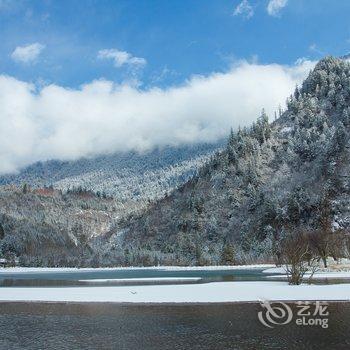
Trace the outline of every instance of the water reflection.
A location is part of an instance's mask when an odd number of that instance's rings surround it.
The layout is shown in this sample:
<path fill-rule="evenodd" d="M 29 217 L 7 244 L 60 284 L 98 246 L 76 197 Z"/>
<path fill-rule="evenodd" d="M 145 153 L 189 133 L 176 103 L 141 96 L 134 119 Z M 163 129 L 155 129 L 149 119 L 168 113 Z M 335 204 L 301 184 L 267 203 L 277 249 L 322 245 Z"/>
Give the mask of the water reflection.
<path fill-rule="evenodd" d="M 123 305 L 99 303 L 80 304 L 64 303 L 59 304 L 21 303 L 1 303 L 0 308 L 0 349 L 155 349 L 199 349 L 203 350 L 222 349 L 319 349 L 349 349 L 350 345 L 350 303 L 330 303 L 329 308 L 329 328 L 298 326 L 293 323 L 269 329 L 260 324 L 256 314 L 261 310 L 261 306 L 255 303 L 233 304 L 177 305 Z M 293 309 L 295 304 L 289 304 Z"/>
<path fill-rule="evenodd" d="M 102 270 L 90 271 L 78 270 L 59 272 L 55 271 L 43 272 L 32 272 L 18 273 L 4 272 L 0 273 L 0 287 L 51 287 L 82 286 L 104 286 L 127 285 L 146 285 L 203 283 L 229 281 L 260 281 L 266 279 L 267 274 L 263 273 L 263 269 L 221 270 L 177 270 L 155 269 L 129 269 L 125 270 Z"/>
<path fill-rule="evenodd" d="M 114 270 L 83 270 L 61 271 L 33 272 L 13 273 L 5 271 L 0 271 L 0 287 L 53 287 L 86 286 L 90 287 L 103 286 L 142 285 L 190 284 L 199 283 L 238 281 L 286 281 L 287 279 L 274 274 L 263 273 L 263 269 L 259 269 L 215 270 L 177 270 L 155 269 L 136 269 Z M 325 278 L 323 279 L 313 279 L 312 284 L 327 284 L 350 283 L 350 278 L 345 278 L 334 279 L 332 278 Z"/>

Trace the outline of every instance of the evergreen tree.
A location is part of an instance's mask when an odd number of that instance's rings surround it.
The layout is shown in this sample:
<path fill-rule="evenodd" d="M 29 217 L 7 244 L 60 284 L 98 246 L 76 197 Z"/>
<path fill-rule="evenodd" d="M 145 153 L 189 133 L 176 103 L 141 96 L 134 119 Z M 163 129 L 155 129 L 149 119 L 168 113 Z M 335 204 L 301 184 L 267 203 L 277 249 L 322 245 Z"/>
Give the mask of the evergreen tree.
<path fill-rule="evenodd" d="M 28 193 L 28 187 L 27 183 L 24 183 L 22 189 L 22 193 L 24 194 Z"/>
<path fill-rule="evenodd" d="M 0 224 L 0 239 L 3 239 L 5 235 L 5 232 L 1 223 Z"/>
<path fill-rule="evenodd" d="M 229 243 L 228 243 L 224 245 L 223 248 L 221 256 L 221 264 L 226 265 L 234 265 L 235 263 L 235 254 L 233 246 Z"/>

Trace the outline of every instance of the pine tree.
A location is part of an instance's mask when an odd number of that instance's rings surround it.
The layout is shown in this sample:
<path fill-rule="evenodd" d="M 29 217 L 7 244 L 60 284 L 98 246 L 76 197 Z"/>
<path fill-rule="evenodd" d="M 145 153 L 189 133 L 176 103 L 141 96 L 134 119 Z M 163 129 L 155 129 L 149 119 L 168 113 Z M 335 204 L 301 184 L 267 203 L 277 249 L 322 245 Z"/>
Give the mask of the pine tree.
<path fill-rule="evenodd" d="M 221 260 L 221 264 L 226 265 L 234 265 L 235 263 L 235 252 L 233 247 L 230 243 L 226 243 L 228 244 L 225 244 L 222 251 Z"/>
<path fill-rule="evenodd" d="M 269 123 L 268 117 L 264 109 L 263 109 L 260 116 L 257 121 L 257 123 L 253 125 L 253 132 L 256 138 L 259 142 L 261 144 L 262 144 L 271 137 L 271 129 Z"/>
<path fill-rule="evenodd" d="M 0 224 L 0 239 L 3 239 L 5 235 L 5 232 L 1 223 Z"/>
<path fill-rule="evenodd" d="M 25 183 L 24 182 L 22 189 L 22 193 L 24 194 L 28 193 L 28 185 Z"/>

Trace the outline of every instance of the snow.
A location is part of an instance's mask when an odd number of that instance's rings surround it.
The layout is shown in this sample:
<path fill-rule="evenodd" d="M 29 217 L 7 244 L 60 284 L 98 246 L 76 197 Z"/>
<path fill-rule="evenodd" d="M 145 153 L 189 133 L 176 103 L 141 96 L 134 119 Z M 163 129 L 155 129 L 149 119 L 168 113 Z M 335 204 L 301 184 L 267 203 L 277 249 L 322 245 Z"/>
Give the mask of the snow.
<path fill-rule="evenodd" d="M 0 287 L 0 301 L 32 301 L 55 302 L 114 302 L 145 303 L 199 303 L 251 301 L 270 300 L 350 300 L 350 283 L 330 285 L 309 285 L 291 286 L 282 281 L 230 282 L 217 282 L 197 284 L 150 285 L 124 286 L 98 286 L 98 282 L 127 281 L 180 281 L 197 280 L 201 278 L 183 277 L 153 277 L 147 278 L 101 279 L 85 279 L 80 281 L 96 283 L 94 287 L 13 287 Z M 172 266 L 121 268 L 35 268 L 17 267 L 0 269 L 0 274 L 13 273 L 41 272 L 103 271 L 144 269 L 169 270 L 173 271 L 190 270 L 215 270 L 264 269 L 263 273 L 278 274 L 280 275 L 266 277 L 285 277 L 285 269 L 281 267 L 277 268 L 269 264 L 264 265 L 220 266 L 186 267 Z M 315 278 L 343 278 L 350 277 L 350 272 L 337 271 L 339 272 L 320 272 L 315 274 Z"/>
<path fill-rule="evenodd" d="M 142 267 L 115 267 L 93 268 L 73 268 L 65 267 L 53 268 L 31 267 L 8 267 L 0 268 L 0 275 L 3 273 L 30 273 L 34 272 L 36 273 L 45 272 L 43 273 L 52 272 L 72 272 L 79 271 L 86 272 L 101 271 L 105 271 L 136 270 L 140 270 L 147 269 L 179 271 L 186 270 L 232 270 L 255 269 L 267 269 L 275 266 L 271 264 L 257 264 L 255 265 L 242 265 L 226 266 L 228 265 L 220 266 L 164 266 Z"/>
<path fill-rule="evenodd" d="M 274 274 L 285 274 L 286 272 L 285 267 L 273 267 L 266 269 L 262 271 L 263 273 Z"/>
<path fill-rule="evenodd" d="M 333 277 L 331 276 L 342 277 L 350 277 L 350 264 L 350 260 L 345 258 L 342 258 L 335 262 L 332 258 L 327 258 L 327 263 L 328 267 L 326 268 L 323 267 L 323 263 L 321 262 L 315 274 L 315 276 L 320 275 L 318 274 L 323 274 L 323 277 L 325 273 L 331 273 L 326 277 Z M 284 266 L 279 266 L 281 267 L 273 267 L 266 269 L 262 271 L 263 273 L 274 274 L 286 274 L 286 270 Z M 340 275 L 339 272 L 344 273 L 344 275 Z"/>
<path fill-rule="evenodd" d="M 330 263 L 328 268 L 321 268 L 316 272 L 314 274 L 312 278 L 315 279 L 335 279 L 350 278 L 350 265 L 348 259 L 341 259 L 340 263 Z M 287 278 L 286 270 L 285 267 L 272 267 L 274 268 L 269 268 L 262 271 L 263 273 L 270 274 L 274 274 L 276 275 L 267 276 L 267 278 Z M 303 278 L 306 279 L 310 277 L 311 273 L 306 273 Z"/>
<path fill-rule="evenodd" d="M 230 266 L 226 265 L 210 266 L 166 266 L 160 267 L 159 268 L 167 270 L 175 270 L 179 271 L 184 270 L 235 270 L 256 269 L 266 269 L 271 268 L 275 266 L 274 264 L 254 264 L 250 265 L 236 265 Z"/>
<path fill-rule="evenodd" d="M 312 278 L 313 279 L 322 279 L 326 278 L 329 279 L 333 279 L 350 278 L 350 272 L 318 272 L 320 273 L 315 273 Z M 267 276 L 267 278 L 287 278 L 287 275 L 285 274 L 280 274 L 282 275 Z M 304 278 L 308 278 L 310 277 L 310 273 L 306 273 L 304 276 Z"/>
<path fill-rule="evenodd" d="M 293 129 L 294 128 L 290 126 L 286 126 L 281 129 L 281 133 L 290 133 Z"/>
<path fill-rule="evenodd" d="M 332 228 L 334 231 L 340 229 L 341 227 L 338 222 L 334 221 L 332 223 Z"/>
<path fill-rule="evenodd" d="M 153 303 L 207 303 L 230 302 L 243 302 L 267 300 L 275 301 L 314 300 L 342 301 L 346 300 L 350 301 L 350 284 L 322 285 L 307 285 L 293 286 L 289 285 L 285 282 L 272 282 L 220 282 L 201 284 L 168 285 L 146 286 L 93 287 L 29 288 L 18 288 L 8 287 L 0 288 L 0 301 L 22 301 L 65 302 L 100 302 Z"/>

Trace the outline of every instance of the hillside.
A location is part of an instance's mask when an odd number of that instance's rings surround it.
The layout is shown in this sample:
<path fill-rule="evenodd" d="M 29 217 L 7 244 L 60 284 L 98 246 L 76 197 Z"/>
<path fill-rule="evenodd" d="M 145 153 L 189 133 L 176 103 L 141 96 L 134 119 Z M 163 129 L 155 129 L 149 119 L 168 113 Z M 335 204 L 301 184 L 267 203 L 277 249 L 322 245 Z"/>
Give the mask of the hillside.
<path fill-rule="evenodd" d="M 65 163 L 52 161 L 33 165 L 16 175 L 2 176 L 0 191 L 0 243 L 2 256 L 19 257 L 25 265 L 141 265 L 178 264 L 182 265 L 225 264 L 271 261 L 281 253 L 280 242 L 286 235 L 306 231 L 321 236 L 326 231 L 348 237 L 350 222 L 350 63 L 344 60 L 328 57 L 319 62 L 303 83 L 287 100 L 287 109 L 281 112 L 279 118 L 270 123 L 264 111 L 253 126 L 232 132 L 226 146 L 208 145 L 157 150 L 145 155 L 132 154 L 111 155 Z M 327 241 L 327 254 L 332 254 L 332 244 Z M 24 182 L 31 184 L 32 188 L 22 187 Z M 344 240 L 340 249 L 346 249 Z"/>
<path fill-rule="evenodd" d="M 208 158 L 212 153 L 223 145 L 223 141 L 213 144 L 203 144 L 175 147 L 167 147 L 143 153 L 132 152 L 122 153 L 115 153 L 92 158 L 84 158 L 74 161 L 60 161 L 54 160 L 36 163 L 24 169 L 17 174 L 11 174 L 0 176 L 0 185 L 7 185 L 12 184 L 20 186 L 26 183 L 34 187 L 44 187 L 52 186 L 63 191 L 81 187 L 85 189 L 106 194 L 114 197 L 118 200 L 132 200 L 139 201 L 159 198 L 177 186 L 187 181 Z"/>
<path fill-rule="evenodd" d="M 66 194 L 51 188 L 31 189 L 25 185 L 22 190 L 12 186 L 1 187 L 0 194 L 0 244 L 2 255 L 10 260 L 19 257 L 20 263 L 25 265 L 44 266 L 79 266 L 85 264 L 93 264 L 93 241 L 100 236 L 111 230 L 118 215 L 122 215 L 124 207 L 116 204 L 112 198 L 97 197 L 94 193 L 86 191 L 72 192 Z"/>
<path fill-rule="evenodd" d="M 42 163 L 37 163 L 23 170 L 18 174 L 2 176 L 0 190 L 0 240 L 1 255 L 10 258 L 20 257 L 21 264 L 58 266 L 63 265 L 81 266 L 100 265 L 99 254 L 95 254 L 102 238 L 107 237 L 118 221 L 131 213 L 136 213 L 145 209 L 150 201 L 160 198 L 176 187 L 187 181 L 221 144 L 217 143 L 192 146 L 172 147 L 143 154 L 132 153 L 107 155 L 91 159 L 82 159 L 70 162 L 50 161 Z M 104 264 L 118 263 L 107 259 L 102 260 Z"/>
<path fill-rule="evenodd" d="M 278 249 L 279 241 L 284 234 L 302 229 L 317 230 L 327 221 L 333 231 L 348 230 L 350 223 L 350 158 L 350 145 L 349 141 L 350 123 L 350 64 L 340 59 L 328 57 L 319 62 L 303 83 L 287 101 L 287 109 L 270 125 L 264 112 L 253 126 L 231 134 L 226 148 L 218 154 L 189 181 L 167 197 L 156 202 L 142 215 L 133 217 L 119 224 L 119 230 L 111 237 L 116 252 L 124 254 L 126 263 L 205 264 L 232 263 L 227 257 L 241 263 L 270 259 Z"/>

